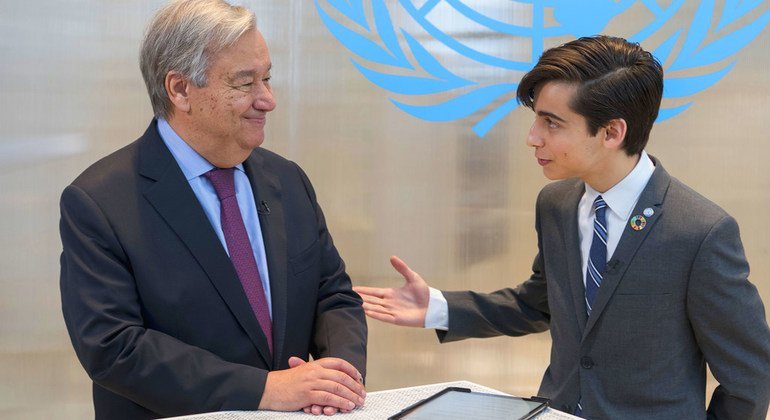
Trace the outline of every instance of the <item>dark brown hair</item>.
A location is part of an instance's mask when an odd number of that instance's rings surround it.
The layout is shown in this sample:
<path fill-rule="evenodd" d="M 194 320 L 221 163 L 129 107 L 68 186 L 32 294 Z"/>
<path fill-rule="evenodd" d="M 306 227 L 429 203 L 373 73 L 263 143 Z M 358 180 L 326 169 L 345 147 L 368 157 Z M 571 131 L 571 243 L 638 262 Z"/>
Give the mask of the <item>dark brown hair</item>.
<path fill-rule="evenodd" d="M 663 71 L 661 65 L 653 56 L 638 45 L 621 38 L 600 35 L 589 37 L 584 37 L 545 51 L 533 69 L 523 76 L 517 90 L 517 96 L 520 103 L 534 110 L 534 93 L 536 88 L 548 82 L 557 81 L 575 83 L 577 87 L 576 94 L 569 105 L 572 110 L 586 118 L 589 132 L 593 136 L 612 119 L 623 118 L 627 124 L 627 133 L 622 147 L 628 155 L 639 154 L 644 149 L 660 107 L 663 87 Z"/>

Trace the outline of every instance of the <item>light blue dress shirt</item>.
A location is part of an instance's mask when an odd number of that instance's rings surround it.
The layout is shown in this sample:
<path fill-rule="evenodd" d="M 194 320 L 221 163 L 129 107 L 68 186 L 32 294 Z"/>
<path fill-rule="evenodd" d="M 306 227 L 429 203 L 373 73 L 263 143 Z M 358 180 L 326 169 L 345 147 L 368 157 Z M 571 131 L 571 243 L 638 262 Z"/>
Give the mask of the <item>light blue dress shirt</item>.
<path fill-rule="evenodd" d="M 225 251 L 228 252 L 220 218 L 220 203 L 213 186 L 209 180 L 202 175 L 216 167 L 200 155 L 177 134 L 165 119 L 159 118 L 157 122 L 158 130 L 162 139 L 172 154 L 193 190 L 218 237 Z M 272 307 L 269 276 L 266 260 L 266 256 L 263 238 L 257 210 L 251 185 L 241 163 L 234 170 L 236 196 L 238 204 L 247 232 L 258 268 L 269 309 L 272 319 Z"/>

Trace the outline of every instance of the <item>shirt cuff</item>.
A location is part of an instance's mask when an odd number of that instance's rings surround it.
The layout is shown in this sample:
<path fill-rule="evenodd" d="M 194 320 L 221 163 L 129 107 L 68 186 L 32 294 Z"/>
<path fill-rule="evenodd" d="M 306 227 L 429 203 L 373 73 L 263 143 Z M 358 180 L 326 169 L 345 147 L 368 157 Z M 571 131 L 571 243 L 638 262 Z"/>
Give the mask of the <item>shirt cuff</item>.
<path fill-rule="evenodd" d="M 432 329 L 436 329 L 446 331 L 448 330 L 448 305 L 447 301 L 440 290 L 430 287 L 430 296 L 425 321 L 425 328 Z"/>

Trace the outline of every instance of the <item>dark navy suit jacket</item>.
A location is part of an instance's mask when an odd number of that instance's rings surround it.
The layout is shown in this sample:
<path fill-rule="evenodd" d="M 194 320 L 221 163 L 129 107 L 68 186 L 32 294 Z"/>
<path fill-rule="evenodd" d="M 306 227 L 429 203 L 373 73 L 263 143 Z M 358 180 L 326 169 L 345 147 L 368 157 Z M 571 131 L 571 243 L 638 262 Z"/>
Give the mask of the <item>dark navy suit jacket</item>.
<path fill-rule="evenodd" d="M 140 139 L 91 166 L 63 191 L 61 202 L 61 294 L 64 317 L 76 354 L 93 382 L 93 398 L 97 419 L 150 418 L 212 411 L 257 409 L 269 370 L 286 369 L 289 356 L 337 357 L 347 360 L 365 374 L 367 328 L 359 296 L 353 290 L 343 262 L 333 244 L 310 182 L 299 166 L 265 149 L 257 148 L 244 163 L 257 203 L 267 202 L 269 209 L 260 215 L 272 293 L 274 354 L 270 354 L 262 331 L 252 311 L 233 266 L 183 173 L 159 136 L 155 120 Z"/>

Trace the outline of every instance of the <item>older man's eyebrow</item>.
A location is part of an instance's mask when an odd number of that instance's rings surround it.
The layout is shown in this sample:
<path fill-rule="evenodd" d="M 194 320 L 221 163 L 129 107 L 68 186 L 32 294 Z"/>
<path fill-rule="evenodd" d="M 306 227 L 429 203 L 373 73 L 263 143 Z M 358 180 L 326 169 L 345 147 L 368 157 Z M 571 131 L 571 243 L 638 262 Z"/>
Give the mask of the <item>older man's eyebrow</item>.
<path fill-rule="evenodd" d="M 249 77 L 253 77 L 258 73 L 258 69 L 244 69 L 235 72 L 232 77 L 233 79 L 237 79 Z M 272 64 L 269 64 L 266 69 L 265 73 L 269 73 L 270 72 L 272 68 Z"/>

